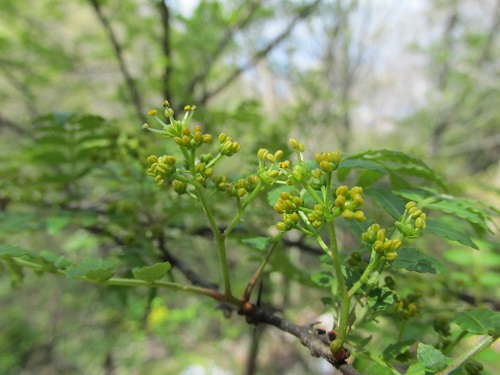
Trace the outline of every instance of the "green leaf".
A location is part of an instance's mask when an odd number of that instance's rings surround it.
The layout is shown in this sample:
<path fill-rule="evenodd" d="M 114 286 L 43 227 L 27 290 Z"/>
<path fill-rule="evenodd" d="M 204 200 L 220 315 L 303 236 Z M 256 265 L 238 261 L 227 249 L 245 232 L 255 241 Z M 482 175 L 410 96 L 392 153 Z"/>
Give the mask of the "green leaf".
<path fill-rule="evenodd" d="M 311 276 L 311 280 L 316 284 L 321 287 L 328 288 L 332 286 L 334 281 L 334 277 L 331 273 L 326 271 L 321 271 L 323 272 L 316 273 L 312 275 Z"/>
<path fill-rule="evenodd" d="M 383 353 L 383 358 L 385 361 L 389 361 L 393 359 L 400 354 L 405 352 L 407 350 L 415 343 L 415 339 L 409 339 L 411 340 L 406 340 L 402 342 L 398 342 L 393 344 L 388 345 L 385 349 Z"/>
<path fill-rule="evenodd" d="M 382 175 L 387 175 L 387 170 L 374 161 L 366 160 L 362 158 L 357 158 L 359 156 L 355 155 L 347 158 L 341 161 L 337 170 L 337 176 L 339 181 L 343 181 L 347 176 L 351 170 L 355 168 L 359 168 L 363 170 L 373 170 L 377 172 Z"/>
<path fill-rule="evenodd" d="M 5 244 L 1 245 L 0 246 L 0 256 L 4 255 L 8 258 L 9 257 L 21 257 L 26 256 L 32 259 L 39 259 L 40 257 L 37 253 L 33 251 L 20 248 L 16 246 Z"/>
<path fill-rule="evenodd" d="M 412 247 L 403 247 L 397 251 L 398 257 L 396 260 L 390 262 L 390 265 L 396 268 L 405 269 L 411 271 L 422 273 L 428 273 L 437 274 L 442 273 L 447 271 L 447 267 L 441 263 L 441 262 L 427 254 L 423 253 Z"/>
<path fill-rule="evenodd" d="M 405 210 L 405 202 L 390 190 L 378 188 L 369 188 L 364 191 L 377 205 L 381 207 L 390 215 L 395 219 L 399 219 Z"/>
<path fill-rule="evenodd" d="M 257 250 L 262 251 L 266 250 L 269 246 L 270 242 L 270 237 L 264 237 L 260 236 L 258 237 L 250 238 L 241 240 L 243 243 Z"/>
<path fill-rule="evenodd" d="M 133 274 L 135 278 L 149 282 L 154 282 L 152 281 L 158 280 L 164 277 L 171 268 L 171 265 L 168 261 L 163 263 L 157 263 L 151 266 L 146 266 L 139 268 L 133 268 Z"/>
<path fill-rule="evenodd" d="M 485 217 L 475 210 L 473 212 L 470 207 L 466 207 L 461 204 L 461 202 L 454 199 L 448 199 L 438 202 L 425 204 L 424 209 L 436 210 L 455 215 L 479 226 L 486 231 L 492 233 L 492 231 L 489 227 Z"/>
<path fill-rule="evenodd" d="M 494 315 L 489 317 L 490 322 L 491 326 L 490 331 L 489 329 L 488 334 L 492 336 L 496 336 L 500 335 L 500 313 L 499 315 L 498 313 Z"/>
<path fill-rule="evenodd" d="M 458 313 L 455 317 L 455 322 L 459 327 L 468 332 L 474 334 L 483 335 L 488 334 L 489 330 L 494 330 L 493 322 L 497 322 L 497 320 L 500 314 L 486 308 L 479 308 Z M 491 318 L 495 318 L 492 321 Z"/>
<path fill-rule="evenodd" d="M 370 291 L 368 295 L 368 303 L 371 309 L 375 311 L 381 311 L 394 304 L 396 298 L 396 294 L 391 290 L 387 288 L 379 288 L 377 287 Z"/>
<path fill-rule="evenodd" d="M 447 360 L 445 356 L 437 349 L 429 345 L 424 344 L 419 342 L 417 352 L 417 358 L 424 368 L 436 372 L 444 369 L 447 364 Z"/>
<path fill-rule="evenodd" d="M 85 277 L 91 280 L 98 281 L 102 282 L 107 280 L 114 276 L 115 262 L 110 260 L 96 259 L 85 259 L 81 264 L 72 266 L 68 268 L 66 275 L 69 278 L 76 278 Z"/>
<path fill-rule="evenodd" d="M 362 239 L 362 233 L 366 232 L 368 228 L 373 224 L 370 220 L 366 220 L 362 222 L 358 222 L 357 220 L 345 220 L 344 222 L 354 235 L 361 241 Z"/>
<path fill-rule="evenodd" d="M 445 238 L 449 240 L 458 242 L 462 244 L 473 248 L 479 251 L 479 248 L 472 240 L 468 235 L 463 232 L 457 231 L 451 226 L 441 222 L 439 220 L 435 220 L 428 219 L 426 222 L 426 231 L 438 237 Z"/>

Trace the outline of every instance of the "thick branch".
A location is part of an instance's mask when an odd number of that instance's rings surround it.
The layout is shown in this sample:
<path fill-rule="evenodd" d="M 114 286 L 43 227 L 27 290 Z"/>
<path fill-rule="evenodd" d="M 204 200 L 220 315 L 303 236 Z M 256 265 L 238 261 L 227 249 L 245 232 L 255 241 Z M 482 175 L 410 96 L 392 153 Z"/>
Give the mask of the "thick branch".
<path fill-rule="evenodd" d="M 288 25 L 278 36 L 268 43 L 266 47 L 258 51 L 253 55 L 248 63 L 242 66 L 237 68 L 232 72 L 218 85 L 213 89 L 209 91 L 205 91 L 195 102 L 198 104 L 204 104 L 212 97 L 218 94 L 228 86 L 235 80 L 245 71 L 251 68 L 263 58 L 286 38 L 288 37 L 295 27 L 298 22 L 311 14 L 315 7 L 319 4 L 321 0 L 315 0 L 314 2 L 301 9 Z"/>
<path fill-rule="evenodd" d="M 245 315 L 246 319 L 249 324 L 265 324 L 275 326 L 280 330 L 291 334 L 299 339 L 302 345 L 306 346 L 310 351 L 312 356 L 316 357 L 320 357 L 326 360 L 346 375 L 359 375 L 357 371 L 343 359 L 339 359 L 334 357 L 330 350 L 330 340 L 327 333 L 313 328 L 313 325 L 301 326 L 294 324 L 268 312 L 258 306 L 252 305 L 251 307 L 241 310 L 240 314 Z"/>
<path fill-rule="evenodd" d="M 124 59 L 122 46 L 121 46 L 115 33 L 108 19 L 103 13 L 98 0 L 88 0 L 94 9 L 111 42 L 117 59 L 119 64 L 120 70 L 125 80 L 126 86 L 129 92 L 130 100 L 134 107 L 137 115 L 142 122 L 146 122 L 146 118 L 142 109 L 142 105 L 139 91 L 136 84 L 129 71 Z"/>

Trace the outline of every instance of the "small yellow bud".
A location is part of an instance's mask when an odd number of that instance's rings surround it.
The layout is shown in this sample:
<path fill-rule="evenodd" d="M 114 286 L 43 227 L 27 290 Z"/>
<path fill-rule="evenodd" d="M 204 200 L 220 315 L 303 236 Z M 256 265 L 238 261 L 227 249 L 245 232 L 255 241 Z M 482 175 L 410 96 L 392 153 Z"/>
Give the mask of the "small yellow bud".
<path fill-rule="evenodd" d="M 276 212 L 280 214 L 283 214 L 284 210 L 283 204 L 280 202 L 276 202 L 278 203 L 275 203 L 273 207 Z"/>
<path fill-rule="evenodd" d="M 408 210 L 408 212 L 411 208 L 416 207 L 417 207 L 417 206 L 416 202 L 412 201 L 408 201 L 410 202 L 407 202 L 405 206 L 406 210 Z"/>
<path fill-rule="evenodd" d="M 344 196 L 346 195 L 348 191 L 348 187 L 346 186 L 339 186 L 336 190 L 335 192 L 336 196 Z"/>
<path fill-rule="evenodd" d="M 266 149 L 262 148 L 258 150 L 257 156 L 261 159 L 265 159 L 269 153 L 270 152 Z"/>
<path fill-rule="evenodd" d="M 275 152 L 274 155 L 275 159 L 278 160 L 282 158 L 284 154 L 285 153 L 281 150 L 279 150 Z"/>
<path fill-rule="evenodd" d="M 393 252 L 391 253 L 387 253 L 385 256 L 387 261 L 392 261 L 398 258 L 398 257 L 397 253 Z"/>
<path fill-rule="evenodd" d="M 359 210 L 354 213 L 354 218 L 357 220 L 355 221 L 361 222 L 366 220 L 366 218 L 363 211 Z"/>
<path fill-rule="evenodd" d="M 280 231 L 282 232 L 286 231 L 286 228 L 285 223 L 281 222 L 279 222 L 276 224 L 276 228 Z"/>
<path fill-rule="evenodd" d="M 378 241 L 384 242 L 385 240 L 385 230 L 383 229 L 379 229 L 377 232 L 377 233 L 376 237 Z"/>
<path fill-rule="evenodd" d="M 301 143 L 299 143 L 299 145 L 298 149 L 300 152 L 304 152 L 305 150 L 305 146 Z"/>
<path fill-rule="evenodd" d="M 412 218 L 415 219 L 419 218 L 421 216 L 422 212 L 422 211 L 418 209 L 416 210 L 412 213 L 410 214 L 412 214 Z"/>
<path fill-rule="evenodd" d="M 166 108 L 164 112 L 164 113 L 166 117 L 170 117 L 173 116 L 174 112 L 172 108 Z"/>
<path fill-rule="evenodd" d="M 288 169 L 290 166 L 290 162 L 287 160 L 284 161 L 279 163 L 278 166 L 279 168 L 284 169 Z"/>
<path fill-rule="evenodd" d="M 276 162 L 276 160 L 275 156 L 269 153 L 266 156 L 266 158 L 269 162 L 274 163 Z"/>
<path fill-rule="evenodd" d="M 148 115 L 150 116 L 154 116 L 157 115 L 158 111 L 155 109 L 151 109 L 153 110 L 148 111 Z"/>
<path fill-rule="evenodd" d="M 294 150 L 298 150 L 299 148 L 299 143 L 298 141 L 294 139 L 290 139 L 289 142 L 291 146 Z"/>
<path fill-rule="evenodd" d="M 403 244 L 401 240 L 400 239 L 396 239 L 394 240 L 393 241 L 392 250 L 395 251 L 399 249 L 400 247 L 401 249 L 402 244 Z"/>
<path fill-rule="evenodd" d="M 272 170 L 268 172 L 268 175 L 273 178 L 277 178 L 279 176 L 280 172 L 277 170 Z"/>
<path fill-rule="evenodd" d="M 351 190 L 350 192 L 352 197 L 356 195 L 360 195 L 364 192 L 363 191 L 362 187 L 356 186 L 354 186 Z"/>
<path fill-rule="evenodd" d="M 191 108 L 191 106 L 190 105 L 186 105 L 184 108 L 185 111 L 189 111 Z"/>
<path fill-rule="evenodd" d="M 352 219 L 354 216 L 354 212 L 350 210 L 345 210 L 342 212 L 342 216 L 347 219 Z"/>
<path fill-rule="evenodd" d="M 149 124 L 145 123 L 142 125 L 142 129 L 146 130 L 149 129 Z"/>
<path fill-rule="evenodd" d="M 220 143 L 223 144 L 224 144 L 227 138 L 228 138 L 226 134 L 225 133 L 221 133 L 218 138 Z"/>
<path fill-rule="evenodd" d="M 170 105 L 168 101 L 169 100 L 166 100 L 162 103 L 163 107 L 170 107 Z"/>
<path fill-rule="evenodd" d="M 335 201 L 335 206 L 340 208 L 344 208 L 346 199 L 345 196 L 341 195 L 337 196 L 337 197 Z"/>
<path fill-rule="evenodd" d="M 424 230 L 426 228 L 426 224 L 425 220 L 422 219 L 422 217 L 418 217 L 415 222 L 415 227 L 421 230 Z"/>
<path fill-rule="evenodd" d="M 152 155 L 148 157 L 147 160 L 150 164 L 152 164 L 158 162 L 158 160 L 157 156 L 153 155 Z"/>
<path fill-rule="evenodd" d="M 183 146 L 183 142 L 182 138 L 178 137 L 174 137 L 174 140 L 177 145 L 182 146 Z"/>
<path fill-rule="evenodd" d="M 245 188 L 241 188 L 237 190 L 237 194 L 239 198 L 240 196 L 240 198 L 244 196 L 246 193 L 247 195 L 247 190 Z"/>
<path fill-rule="evenodd" d="M 202 138 L 203 138 L 203 143 L 210 143 L 212 140 L 212 135 L 210 134 L 204 134 Z"/>
<path fill-rule="evenodd" d="M 320 167 L 323 172 L 328 173 L 332 172 L 333 171 L 333 167 L 332 166 L 328 161 L 324 160 L 320 162 Z"/>

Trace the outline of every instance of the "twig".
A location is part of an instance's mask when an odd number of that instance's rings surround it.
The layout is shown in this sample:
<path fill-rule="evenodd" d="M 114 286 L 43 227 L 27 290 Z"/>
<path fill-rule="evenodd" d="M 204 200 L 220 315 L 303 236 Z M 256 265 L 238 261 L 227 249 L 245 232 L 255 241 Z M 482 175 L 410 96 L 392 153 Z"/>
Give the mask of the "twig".
<path fill-rule="evenodd" d="M 230 27 L 227 30 L 219 42 L 215 50 L 211 55 L 210 60 L 205 63 L 202 70 L 197 74 L 187 86 L 188 88 L 188 92 L 194 92 L 196 86 L 205 81 L 212 68 L 227 46 L 232 39 L 236 31 L 243 29 L 249 22 L 261 3 L 260 0 L 247 1 L 245 5 L 247 5 L 246 14 Z M 240 14 L 246 11 L 242 10 Z"/>
<path fill-rule="evenodd" d="M 120 66 L 120 70 L 125 80 L 125 82 L 129 92 L 131 102 L 135 109 L 137 116 L 142 122 L 146 122 L 146 117 L 143 112 L 141 98 L 136 84 L 129 71 L 124 59 L 122 46 L 121 46 L 115 33 L 108 19 L 103 13 L 98 0 L 88 0 L 94 9 L 109 38 Z"/>
<path fill-rule="evenodd" d="M 206 103 L 208 99 L 216 95 L 222 91 L 244 72 L 252 67 L 283 41 L 292 31 L 298 22 L 311 14 L 315 7 L 319 4 L 321 0 L 316 0 L 312 3 L 302 8 L 283 31 L 278 36 L 268 43 L 266 47 L 258 51 L 253 55 L 248 63 L 242 66 L 237 68 L 232 72 L 218 85 L 210 91 L 205 90 L 205 91 L 195 102 L 198 104 L 202 104 Z"/>
<path fill-rule="evenodd" d="M 172 61 L 171 54 L 170 31 L 170 11 L 165 1 L 162 1 L 157 4 L 161 17 L 162 34 L 161 41 L 163 57 L 165 58 L 166 63 L 162 77 L 162 94 L 164 99 L 173 102 L 176 100 L 172 95 L 170 82 L 170 78 L 172 74 Z"/>

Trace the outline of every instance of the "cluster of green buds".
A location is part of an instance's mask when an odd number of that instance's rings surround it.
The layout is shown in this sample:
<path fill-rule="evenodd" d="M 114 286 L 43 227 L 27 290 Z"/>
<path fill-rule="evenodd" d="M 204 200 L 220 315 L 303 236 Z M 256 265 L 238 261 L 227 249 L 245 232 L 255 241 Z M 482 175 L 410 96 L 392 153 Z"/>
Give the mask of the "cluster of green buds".
<path fill-rule="evenodd" d="M 402 245 L 401 239 L 394 239 L 392 240 L 386 237 L 386 233 L 385 229 L 380 228 L 379 224 L 372 224 L 362 235 L 362 240 L 372 245 L 372 250 L 380 254 L 383 254 L 388 261 L 396 260 L 398 256 L 396 252 Z"/>
<path fill-rule="evenodd" d="M 263 148 L 258 151 L 257 155 L 259 159 L 258 176 L 266 186 L 271 186 L 280 175 L 280 171 L 274 168 L 274 164 L 278 162 L 282 158 L 284 154 L 282 150 L 278 150 L 273 154 L 268 150 Z M 279 162 L 277 166 L 280 168 L 291 165 L 289 161 Z M 266 165 L 266 162 L 271 163 L 271 165 Z"/>
<path fill-rule="evenodd" d="M 325 218 L 323 210 L 323 206 L 320 204 L 316 204 L 313 209 L 312 212 L 307 213 L 307 218 L 311 224 L 312 225 L 316 228 L 320 228 L 323 224 L 325 220 Z"/>
<path fill-rule="evenodd" d="M 154 177 L 155 182 L 159 187 L 167 180 L 176 172 L 176 160 L 173 156 L 167 155 L 162 156 L 158 157 L 154 155 L 152 155 L 147 158 L 147 160 L 151 165 L 147 172 L 148 176 Z"/>
<path fill-rule="evenodd" d="M 225 176 L 218 177 L 216 180 L 216 185 L 219 190 L 224 190 L 231 196 L 240 198 L 244 196 L 255 189 L 259 182 L 259 177 L 252 175 L 244 179 L 240 179 L 236 182 L 227 183 L 227 180 Z"/>
<path fill-rule="evenodd" d="M 395 225 L 399 232 L 403 234 L 404 237 L 411 239 L 417 238 L 426 227 L 426 214 L 421 211 L 413 200 L 405 204 L 405 211 L 404 213 L 395 224 Z"/>
<path fill-rule="evenodd" d="M 419 310 L 416 301 L 419 296 L 411 294 L 406 298 L 401 298 L 399 295 L 394 303 L 394 306 L 398 314 L 401 319 L 406 320 L 418 314 Z"/>
<path fill-rule="evenodd" d="M 219 136 L 220 147 L 219 150 L 221 154 L 229 157 L 234 155 L 235 154 L 240 151 L 241 147 L 239 143 L 238 142 L 234 142 L 231 137 L 227 136 L 225 133 L 221 133 Z"/>
<path fill-rule="evenodd" d="M 320 165 L 320 170 L 325 173 L 330 173 L 336 170 L 338 167 L 342 158 L 342 154 L 339 152 L 326 152 L 324 153 L 316 153 L 315 158 L 316 162 Z"/>
<path fill-rule="evenodd" d="M 200 147 L 203 143 L 210 143 L 212 140 L 212 134 L 203 134 L 200 126 L 195 126 L 192 132 L 189 127 L 182 128 L 181 132 L 181 136 L 175 136 L 174 140 L 177 145 L 188 148 L 188 149 Z"/>
<path fill-rule="evenodd" d="M 442 336 L 447 337 L 451 335 L 450 326 L 450 320 L 448 316 L 443 314 L 435 317 L 432 324 L 435 332 Z"/>
<path fill-rule="evenodd" d="M 274 210 L 278 213 L 282 215 L 283 221 L 276 224 L 276 228 L 281 231 L 289 231 L 294 228 L 298 224 L 299 220 L 298 209 L 302 206 L 303 202 L 298 191 L 293 190 L 289 192 L 282 192 L 280 196 L 274 206 Z"/>
<path fill-rule="evenodd" d="M 159 118 L 157 109 L 153 109 L 148 112 L 149 116 L 153 117 L 162 126 L 162 130 L 151 128 L 148 123 L 143 124 L 142 128 L 163 135 L 169 138 L 177 138 L 176 143 L 188 147 L 198 147 L 204 142 L 209 142 L 212 137 L 208 135 L 202 136 L 200 129 L 195 129 L 192 133 L 190 130 L 191 121 L 196 107 L 188 105 L 184 107 L 185 114 L 182 120 L 174 120 L 174 112 L 168 101 L 164 101 L 163 104 L 165 117 L 169 118 L 169 124 L 166 123 Z"/>
<path fill-rule="evenodd" d="M 363 205 L 364 201 L 362 197 L 363 189 L 358 186 L 354 186 L 351 190 L 346 186 L 339 186 L 336 190 L 334 195 L 335 201 L 335 206 L 339 209 L 343 217 L 347 219 L 355 219 L 360 222 L 366 220 L 363 212 L 358 208 Z"/>

